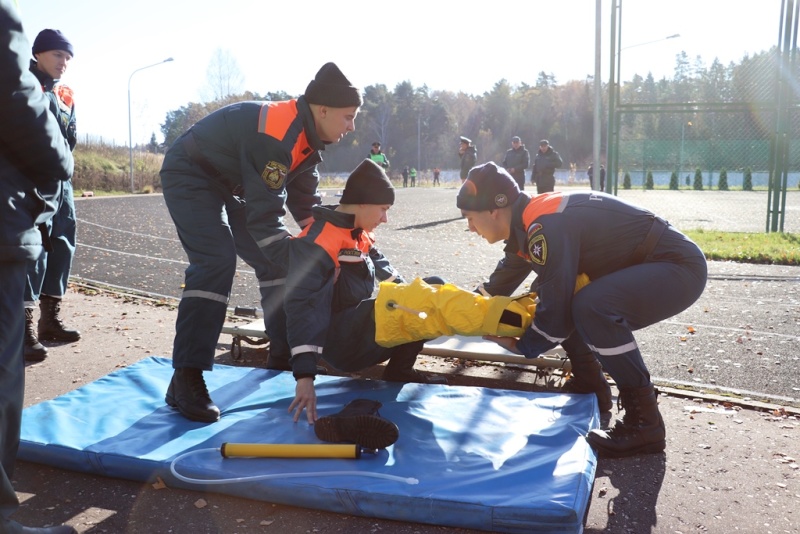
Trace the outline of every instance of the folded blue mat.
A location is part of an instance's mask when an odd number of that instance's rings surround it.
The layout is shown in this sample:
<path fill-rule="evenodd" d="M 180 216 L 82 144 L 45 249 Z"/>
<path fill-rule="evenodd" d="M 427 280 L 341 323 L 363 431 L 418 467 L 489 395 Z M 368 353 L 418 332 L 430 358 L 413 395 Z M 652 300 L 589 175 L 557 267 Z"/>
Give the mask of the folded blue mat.
<path fill-rule="evenodd" d="M 319 416 L 336 413 L 352 399 L 367 398 L 383 402 L 380 414 L 398 425 L 401 437 L 392 447 L 358 459 L 278 459 L 222 458 L 218 450 L 223 443 L 321 443 L 304 419 L 294 424 L 287 410 L 294 396 L 295 381 L 291 373 L 221 365 L 204 374 L 212 398 L 222 411 L 221 421 L 213 424 L 192 423 L 164 404 L 164 395 L 172 374 L 171 359 L 150 357 L 64 395 L 24 409 L 19 459 L 72 470 L 138 481 L 151 481 L 160 476 L 169 486 L 217 492 L 270 502 L 361 516 L 503 532 L 580 532 L 589 502 L 597 458 L 582 436 L 599 424 L 596 396 L 525 392 L 474 387 L 410 384 L 321 376 L 316 381 Z M 186 478 L 209 480 L 205 483 L 186 482 Z"/>

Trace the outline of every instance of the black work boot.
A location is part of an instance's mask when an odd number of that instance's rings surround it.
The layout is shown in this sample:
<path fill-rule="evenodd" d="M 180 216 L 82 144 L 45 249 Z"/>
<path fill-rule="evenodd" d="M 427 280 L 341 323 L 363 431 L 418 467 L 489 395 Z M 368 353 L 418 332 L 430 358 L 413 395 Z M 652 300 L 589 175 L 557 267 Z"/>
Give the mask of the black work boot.
<path fill-rule="evenodd" d="M 379 416 L 378 409 L 382 406 L 381 402 L 365 399 L 357 399 L 347 404 L 344 409 L 334 415 L 322 417 L 315 422 L 314 427 L 316 436 L 323 441 L 337 443 L 354 443 L 370 449 L 383 449 L 395 443 L 399 437 L 399 430 L 396 424 Z"/>
<path fill-rule="evenodd" d="M 650 454 L 663 452 L 666 446 L 665 435 L 665 426 L 657 405 L 657 394 L 652 384 L 646 387 L 620 389 L 620 401 L 625 412 L 622 421 L 617 421 L 614 427 L 609 430 L 596 429 L 589 432 L 587 439 L 588 443 L 595 449 L 600 457 L 613 458 L 627 457 L 639 454 Z"/>
<path fill-rule="evenodd" d="M 165 399 L 166 404 L 177 409 L 186 418 L 193 421 L 211 423 L 219 420 L 220 412 L 217 406 L 211 400 L 203 377 L 202 370 L 195 368 L 179 368 L 174 371 Z"/>
<path fill-rule="evenodd" d="M 430 384 L 447 384 L 447 380 L 443 377 L 434 375 L 429 375 L 416 370 L 414 366 L 418 354 L 422 347 L 421 343 L 415 342 L 397 346 L 393 348 L 392 355 L 386 365 L 382 377 L 383 380 L 396 382 Z"/>
<path fill-rule="evenodd" d="M 572 369 L 570 378 L 562 385 L 561 390 L 567 393 L 576 393 L 585 394 L 594 393 L 597 398 L 600 415 L 601 428 L 607 428 L 610 422 L 611 416 L 611 411 L 613 406 L 612 395 L 610 386 L 604 375 L 600 362 L 596 360 L 591 361 L 571 362 Z"/>
<path fill-rule="evenodd" d="M 25 324 L 24 347 L 24 360 L 36 362 L 43 361 L 47 356 L 48 350 L 39 341 L 36 335 L 33 324 L 33 308 L 25 307 Z"/>
<path fill-rule="evenodd" d="M 65 327 L 59 316 L 60 310 L 61 299 L 49 296 L 42 295 L 39 302 L 40 310 L 40 316 L 38 324 L 38 337 L 42 340 L 72 342 L 77 341 L 81 338 L 80 331 L 69 329 Z"/>

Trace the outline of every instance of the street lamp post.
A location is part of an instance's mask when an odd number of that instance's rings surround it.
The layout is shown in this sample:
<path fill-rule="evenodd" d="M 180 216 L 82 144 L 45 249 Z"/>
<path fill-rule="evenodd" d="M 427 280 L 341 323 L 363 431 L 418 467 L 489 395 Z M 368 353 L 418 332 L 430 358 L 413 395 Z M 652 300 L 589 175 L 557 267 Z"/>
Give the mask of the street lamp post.
<path fill-rule="evenodd" d="M 131 105 L 131 80 L 134 74 L 142 70 L 156 66 L 165 63 L 173 61 L 173 57 L 170 57 L 157 63 L 134 70 L 131 74 L 128 81 L 128 110 L 129 132 L 129 169 L 131 193 L 135 193 L 134 177 L 133 170 L 133 159 L 132 136 Z"/>

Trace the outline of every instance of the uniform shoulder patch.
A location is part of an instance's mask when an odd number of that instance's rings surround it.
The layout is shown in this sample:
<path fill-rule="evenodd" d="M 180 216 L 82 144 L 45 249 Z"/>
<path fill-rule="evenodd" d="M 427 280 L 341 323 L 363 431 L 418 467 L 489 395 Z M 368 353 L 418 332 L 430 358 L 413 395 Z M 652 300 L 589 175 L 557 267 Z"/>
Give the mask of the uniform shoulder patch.
<path fill-rule="evenodd" d="M 538 265 L 545 265 L 547 258 L 547 243 L 544 234 L 530 233 L 528 235 L 528 251 L 530 259 L 532 262 Z"/>
<path fill-rule="evenodd" d="M 266 185 L 271 189 L 281 189 L 284 185 L 285 180 L 288 170 L 286 166 L 280 163 L 273 161 L 271 161 L 266 164 L 264 169 L 261 174 L 261 176 Z"/>

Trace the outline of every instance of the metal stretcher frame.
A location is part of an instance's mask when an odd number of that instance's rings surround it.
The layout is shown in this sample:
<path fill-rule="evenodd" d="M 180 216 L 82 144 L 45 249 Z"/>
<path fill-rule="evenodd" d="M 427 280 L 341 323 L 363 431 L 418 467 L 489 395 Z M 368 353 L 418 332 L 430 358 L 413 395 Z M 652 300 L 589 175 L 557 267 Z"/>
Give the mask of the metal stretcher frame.
<path fill-rule="evenodd" d="M 430 356 L 458 358 L 468 360 L 522 364 L 542 368 L 561 369 L 565 371 L 570 371 L 571 367 L 563 349 L 559 346 L 551 351 L 536 358 L 527 358 L 507 352 L 496 344 L 476 337 L 456 336 L 438 338 L 426 343 L 421 353 Z M 227 323 L 223 326 L 222 333 L 232 335 L 231 348 L 231 355 L 233 360 L 241 359 L 242 343 L 260 347 L 266 345 L 269 341 L 264 331 L 263 318 L 248 323 L 237 324 Z"/>

